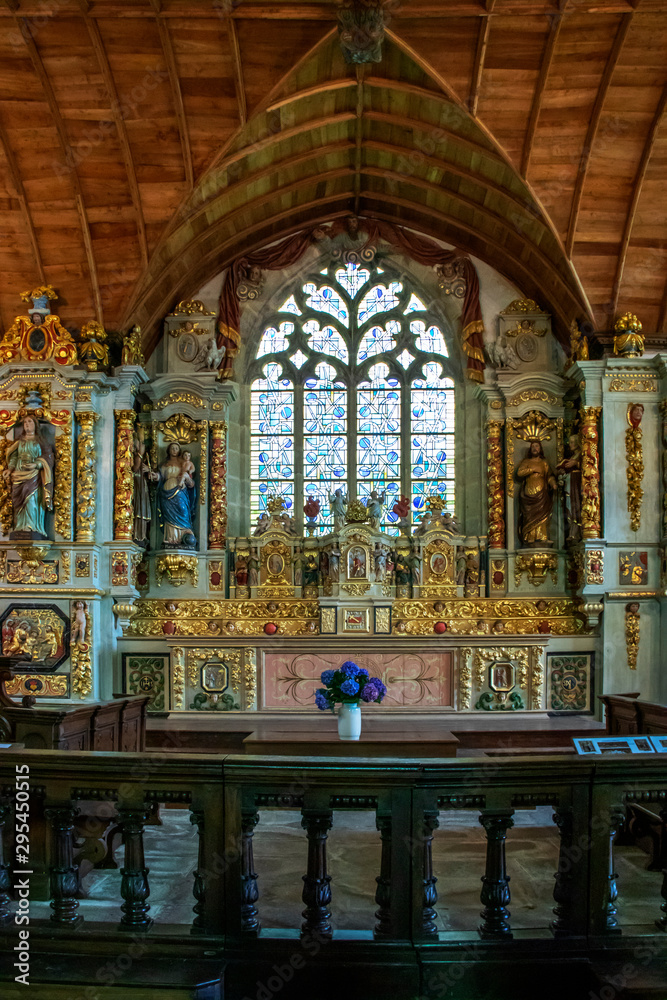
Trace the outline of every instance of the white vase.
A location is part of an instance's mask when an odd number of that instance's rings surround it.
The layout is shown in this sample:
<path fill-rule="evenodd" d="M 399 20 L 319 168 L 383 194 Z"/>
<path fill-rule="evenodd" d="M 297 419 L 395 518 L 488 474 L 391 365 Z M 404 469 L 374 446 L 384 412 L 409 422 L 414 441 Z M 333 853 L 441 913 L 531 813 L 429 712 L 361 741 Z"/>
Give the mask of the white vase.
<path fill-rule="evenodd" d="M 359 703 L 349 704 L 344 703 L 339 705 L 338 710 L 338 732 L 340 740 L 359 740 L 361 731 L 361 709 Z"/>

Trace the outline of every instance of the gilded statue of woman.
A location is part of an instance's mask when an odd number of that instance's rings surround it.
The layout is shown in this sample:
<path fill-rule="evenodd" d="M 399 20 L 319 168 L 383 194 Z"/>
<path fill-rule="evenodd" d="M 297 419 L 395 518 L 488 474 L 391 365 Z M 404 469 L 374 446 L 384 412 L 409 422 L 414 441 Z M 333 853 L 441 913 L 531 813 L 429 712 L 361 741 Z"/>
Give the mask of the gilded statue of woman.
<path fill-rule="evenodd" d="M 40 436 L 36 419 L 30 415 L 25 415 L 21 434 L 8 446 L 6 454 L 8 468 L 2 474 L 11 487 L 14 530 L 10 538 L 46 539 L 45 522 L 45 511 L 52 508 L 53 483 L 52 464 L 52 452 Z"/>
<path fill-rule="evenodd" d="M 522 481 L 519 499 L 520 514 L 519 521 L 519 534 L 523 547 L 539 547 L 554 545 L 549 537 L 550 523 L 553 507 L 553 495 L 557 488 L 557 482 L 553 471 L 544 456 L 541 442 L 534 440 L 529 443 L 528 453 L 517 469 L 517 478 Z"/>

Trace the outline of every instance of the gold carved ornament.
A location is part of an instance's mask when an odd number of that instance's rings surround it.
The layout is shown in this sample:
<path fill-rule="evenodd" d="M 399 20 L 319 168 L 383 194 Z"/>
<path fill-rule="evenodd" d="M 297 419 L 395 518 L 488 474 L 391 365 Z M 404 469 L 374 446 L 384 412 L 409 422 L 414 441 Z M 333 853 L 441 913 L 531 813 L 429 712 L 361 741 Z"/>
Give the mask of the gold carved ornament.
<path fill-rule="evenodd" d="M 78 412 L 75 417 L 79 426 L 77 444 L 76 471 L 76 539 L 80 542 L 90 542 L 94 540 L 96 527 L 96 465 L 97 455 L 94 437 L 94 425 L 99 416 L 95 412 Z"/>
<path fill-rule="evenodd" d="M 475 689 L 479 692 L 482 688 L 486 686 L 485 671 L 486 666 L 500 660 L 507 660 L 517 665 L 517 686 L 523 690 L 527 690 L 529 669 L 529 649 L 522 647 L 503 647 L 477 649 L 474 653 L 473 664 Z"/>
<path fill-rule="evenodd" d="M 174 309 L 172 316 L 187 315 L 193 315 L 214 316 L 216 313 L 209 312 L 200 300 L 182 300 Z"/>
<path fill-rule="evenodd" d="M 184 708 L 185 677 L 185 653 L 183 647 L 173 647 L 171 651 L 171 668 L 172 676 L 171 693 L 173 704 L 173 708 L 177 710 Z"/>
<path fill-rule="evenodd" d="M 630 403 L 627 409 L 628 428 L 625 435 L 627 468 L 626 466 L 627 488 L 627 508 L 630 514 L 630 526 L 632 531 L 638 531 L 641 524 L 641 508 L 644 492 L 642 486 L 644 471 L 642 436 L 642 430 L 638 423 L 635 427 L 631 421 L 631 413 L 638 405 Z"/>
<path fill-rule="evenodd" d="M 82 327 L 80 334 L 81 344 L 79 351 L 81 363 L 90 371 L 105 370 L 109 365 L 109 350 L 106 344 L 107 333 L 102 325 L 96 321 L 90 321 Z"/>
<path fill-rule="evenodd" d="M 515 560 L 515 586 L 519 587 L 523 572 L 527 573 L 530 582 L 535 586 L 540 586 L 545 582 L 547 571 L 551 573 L 554 586 L 557 582 L 557 556 L 554 552 L 535 551 L 528 553 L 517 553 Z"/>
<path fill-rule="evenodd" d="M 210 491 L 209 526 L 209 549 L 224 549 L 227 527 L 226 451 L 227 427 L 225 421 L 215 421 L 210 423 L 211 444 Z"/>
<path fill-rule="evenodd" d="M 651 377 L 631 376 L 626 377 L 614 377 L 609 384 L 609 392 L 658 392 L 658 384 L 656 379 Z"/>
<path fill-rule="evenodd" d="M 76 346 L 69 331 L 62 325 L 58 316 L 53 314 L 43 315 L 42 321 L 37 327 L 30 316 L 17 316 L 12 326 L 5 332 L 0 343 L 0 364 L 16 361 L 45 361 L 53 359 L 57 364 L 65 366 L 77 364 L 78 359 Z M 31 346 L 31 335 L 36 328 L 41 332 L 42 346 L 36 349 Z"/>
<path fill-rule="evenodd" d="M 172 404 L 187 403 L 197 408 L 202 409 L 206 407 L 206 404 L 200 396 L 190 392 L 174 392 L 169 393 L 158 401 L 155 405 L 154 409 L 161 410 Z"/>
<path fill-rule="evenodd" d="M 513 300 L 505 309 L 501 310 L 500 315 L 522 314 L 523 313 L 530 314 L 539 313 L 543 314 L 543 311 L 536 301 L 528 298 Z"/>
<path fill-rule="evenodd" d="M 459 655 L 459 689 L 460 709 L 465 710 L 470 710 L 472 691 L 472 673 L 470 663 L 470 658 L 473 651 L 468 647 L 460 648 Z"/>
<path fill-rule="evenodd" d="M 70 654 L 72 669 L 72 689 L 82 700 L 92 691 L 92 674 L 90 650 L 91 630 L 91 617 L 88 604 L 82 601 L 73 601 L 71 607 L 71 633 L 73 637 L 70 649 Z M 79 623 L 76 618 L 83 614 L 85 622 L 85 631 L 82 639 Z M 77 608 L 80 603 L 83 608 Z"/>
<path fill-rule="evenodd" d="M 114 541 L 132 541 L 133 523 L 134 478 L 133 473 L 133 431 L 136 418 L 135 410 L 116 410 L 115 488 L 114 499 Z"/>
<path fill-rule="evenodd" d="M 198 586 L 198 561 L 196 555 L 184 555 L 173 553 L 168 553 L 158 557 L 155 563 L 155 577 L 157 586 L 161 586 L 164 576 L 167 576 L 170 583 L 175 586 L 180 586 L 185 583 L 189 574 L 193 588 Z"/>
<path fill-rule="evenodd" d="M 581 458 L 582 492 L 581 515 L 583 539 L 597 538 L 601 536 L 601 524 L 600 477 L 598 451 L 598 421 L 601 411 L 601 407 L 587 407 L 580 410 L 582 453 Z"/>
<path fill-rule="evenodd" d="M 604 581 L 604 552 L 601 550 L 587 550 L 585 562 L 585 575 L 587 584 L 602 585 Z"/>
<path fill-rule="evenodd" d="M 55 515 L 54 524 L 55 530 L 66 540 L 72 540 L 72 413 L 68 410 L 63 410 L 50 413 L 51 422 L 55 425 L 63 428 L 62 433 L 55 437 L 55 479 L 54 498 L 53 502 Z"/>
<path fill-rule="evenodd" d="M 558 398 L 553 394 L 545 390 L 535 389 L 526 389 L 512 397 L 508 401 L 508 406 L 517 406 L 525 402 L 533 401 L 546 403 L 554 405 L 558 404 Z"/>
<path fill-rule="evenodd" d="M 505 532 L 502 448 L 503 421 L 490 419 L 487 423 L 487 464 L 488 486 L 488 544 L 490 549 L 504 549 L 506 544 Z"/>
<path fill-rule="evenodd" d="M 111 563 L 111 580 L 112 586 L 128 586 L 129 562 L 127 552 L 121 550 L 112 552 L 110 557 Z"/>
<path fill-rule="evenodd" d="M 640 637 L 640 624 L 639 603 L 632 602 L 626 605 L 625 612 L 625 634 L 628 666 L 632 671 L 637 669 L 638 650 Z"/>
<path fill-rule="evenodd" d="M 425 635 L 432 633 L 434 623 L 439 620 L 447 622 L 447 634 L 458 635 L 470 635 L 485 634 L 489 630 L 477 628 L 477 623 L 502 629 L 505 634 L 540 634 L 542 623 L 547 622 L 551 635 L 567 635 L 586 634 L 590 631 L 575 602 L 562 598 L 541 600 L 525 598 L 490 600 L 486 599 L 457 601 L 445 600 L 437 603 L 437 612 L 433 604 L 412 600 L 396 600 L 393 607 L 393 634 Z"/>
<path fill-rule="evenodd" d="M 245 693 L 245 708 L 249 710 L 256 708 L 257 673 L 256 652 L 254 648 L 244 648 L 243 653 L 243 662 Z"/>
<path fill-rule="evenodd" d="M 536 709 L 541 707 L 544 676 L 542 662 L 541 658 L 544 652 L 545 647 L 537 646 L 533 648 L 533 660 L 531 676 L 531 708 Z"/>

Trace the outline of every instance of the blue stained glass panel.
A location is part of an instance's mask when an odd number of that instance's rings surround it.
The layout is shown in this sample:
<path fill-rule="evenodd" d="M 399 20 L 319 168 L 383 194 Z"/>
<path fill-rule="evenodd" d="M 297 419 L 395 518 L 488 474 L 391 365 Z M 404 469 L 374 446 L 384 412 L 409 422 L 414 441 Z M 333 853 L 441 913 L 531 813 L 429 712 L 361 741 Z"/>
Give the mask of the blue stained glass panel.
<path fill-rule="evenodd" d="M 336 280 L 347 293 L 350 298 L 353 299 L 370 278 L 370 272 L 365 268 L 361 267 L 357 264 L 348 263 L 344 269 L 340 268 L 335 273 Z"/>
<path fill-rule="evenodd" d="M 357 357 L 357 364 L 361 363 L 371 357 L 392 350 L 397 346 L 394 338 L 400 334 L 400 322 L 389 320 L 385 329 L 379 326 L 374 326 L 366 331 L 359 346 Z"/>
<path fill-rule="evenodd" d="M 308 297 L 305 303 L 316 311 L 329 314 L 342 323 L 346 328 L 349 324 L 349 316 L 347 306 L 339 292 L 327 285 L 323 285 L 319 288 L 313 283 L 306 283 L 303 290 Z"/>
<path fill-rule="evenodd" d="M 273 327 L 269 327 L 264 330 L 258 349 L 257 354 L 258 358 L 288 349 L 290 344 L 289 337 L 294 331 L 294 324 L 290 322 L 286 321 L 280 324 L 278 328 Z"/>
<path fill-rule="evenodd" d="M 357 315 L 359 325 L 363 324 L 368 320 L 377 315 L 395 308 L 400 304 L 397 293 L 401 291 L 403 286 L 400 282 L 395 281 L 390 283 L 388 288 L 381 284 L 374 285 L 364 296 L 359 305 Z"/>
<path fill-rule="evenodd" d="M 415 346 L 420 350 L 426 353 L 438 354 L 444 357 L 448 357 L 448 349 L 443 335 L 440 329 L 436 326 L 431 326 L 427 328 L 425 323 L 421 320 L 415 320 L 410 323 L 410 330 L 415 336 Z"/>
<path fill-rule="evenodd" d="M 348 363 L 348 350 L 340 333 L 332 326 L 325 326 L 321 329 L 317 320 L 312 319 L 303 323 L 303 330 L 308 336 L 308 346 L 314 351 L 337 358 L 344 363 Z"/>
<path fill-rule="evenodd" d="M 294 295 L 291 295 L 286 301 L 278 310 L 280 312 L 286 312 L 290 313 L 294 315 L 303 315 L 297 304 Z"/>
<path fill-rule="evenodd" d="M 426 307 L 419 297 L 416 294 L 412 293 L 406 309 L 404 310 L 404 314 L 407 315 L 414 312 L 422 311 L 426 311 Z"/>

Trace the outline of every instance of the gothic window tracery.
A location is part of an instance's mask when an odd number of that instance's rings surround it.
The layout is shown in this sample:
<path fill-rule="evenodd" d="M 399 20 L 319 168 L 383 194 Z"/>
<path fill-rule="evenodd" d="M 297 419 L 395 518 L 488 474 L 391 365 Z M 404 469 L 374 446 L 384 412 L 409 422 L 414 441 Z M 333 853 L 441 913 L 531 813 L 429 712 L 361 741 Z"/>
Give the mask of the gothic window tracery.
<path fill-rule="evenodd" d="M 363 500 L 374 490 L 387 492 L 382 528 L 390 534 L 398 534 L 398 518 L 391 508 L 402 493 L 410 497 L 412 523 L 418 522 L 432 493 L 446 498 L 448 510 L 455 513 L 455 379 L 458 373 L 450 358 L 446 335 L 408 276 L 396 274 L 386 262 L 356 264 L 337 261 L 302 280 L 264 326 L 248 373 L 251 391 L 251 518 L 256 520 L 272 494 L 282 495 L 290 512 L 300 511 L 307 496 L 315 496 L 321 502 L 320 533 L 332 530 L 328 496 L 337 489 Z"/>

